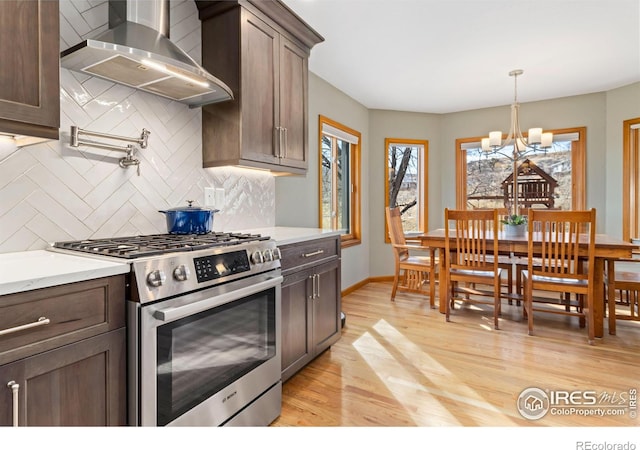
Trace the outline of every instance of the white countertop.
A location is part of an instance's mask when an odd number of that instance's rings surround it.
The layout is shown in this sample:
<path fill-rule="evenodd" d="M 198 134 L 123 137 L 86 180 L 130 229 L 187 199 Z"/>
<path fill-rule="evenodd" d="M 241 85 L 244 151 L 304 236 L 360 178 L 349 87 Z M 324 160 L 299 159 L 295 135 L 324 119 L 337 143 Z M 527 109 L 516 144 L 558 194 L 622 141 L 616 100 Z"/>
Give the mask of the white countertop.
<path fill-rule="evenodd" d="M 264 228 L 260 228 L 245 230 L 242 231 L 244 232 L 269 236 L 275 240 L 278 245 L 282 245 L 327 237 L 339 235 L 341 234 L 341 230 L 326 230 L 318 228 L 288 227 L 268 227 Z"/>
<path fill-rule="evenodd" d="M 59 253 L 43 250 L 29 251 L 0 254 L 0 295 L 8 294 L 92 279 L 126 273 L 130 272 L 130 265 L 126 263 L 113 262 L 90 258 Z"/>
<path fill-rule="evenodd" d="M 4 295 L 104 277 L 130 272 L 130 263 L 122 262 L 115 262 L 43 250 L 28 251 L 0 254 L 0 295 Z M 290 227 L 266 227 L 246 230 L 244 232 L 269 236 L 281 245 L 340 235 L 341 231 L 326 230 L 318 228 Z"/>

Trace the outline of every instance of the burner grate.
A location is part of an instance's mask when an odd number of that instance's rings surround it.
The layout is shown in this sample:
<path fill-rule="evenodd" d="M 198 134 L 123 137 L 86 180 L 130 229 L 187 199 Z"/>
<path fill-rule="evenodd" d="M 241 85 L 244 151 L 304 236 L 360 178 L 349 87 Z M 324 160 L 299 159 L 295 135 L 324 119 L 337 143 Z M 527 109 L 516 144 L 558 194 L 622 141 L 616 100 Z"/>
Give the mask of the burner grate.
<path fill-rule="evenodd" d="M 230 246 L 245 242 L 271 239 L 267 236 L 262 236 L 258 234 L 219 232 L 212 232 L 207 234 L 194 234 L 190 235 L 166 234 L 121 237 L 102 239 L 92 239 L 76 241 L 56 242 L 52 245 L 56 248 L 71 250 L 93 254 L 129 259 L 160 255 L 175 252 L 191 251 L 223 246 Z"/>

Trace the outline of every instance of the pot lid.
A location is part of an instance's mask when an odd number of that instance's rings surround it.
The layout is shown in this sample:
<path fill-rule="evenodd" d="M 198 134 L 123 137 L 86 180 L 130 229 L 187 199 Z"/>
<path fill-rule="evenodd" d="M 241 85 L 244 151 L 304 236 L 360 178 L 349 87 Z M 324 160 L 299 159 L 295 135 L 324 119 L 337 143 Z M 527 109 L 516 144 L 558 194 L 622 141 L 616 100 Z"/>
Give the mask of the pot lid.
<path fill-rule="evenodd" d="M 219 210 L 217 209 L 206 208 L 198 206 L 193 206 L 194 201 L 192 200 L 187 200 L 188 206 L 184 206 L 171 208 L 164 211 L 170 212 L 168 211 L 202 211 L 219 212 Z"/>

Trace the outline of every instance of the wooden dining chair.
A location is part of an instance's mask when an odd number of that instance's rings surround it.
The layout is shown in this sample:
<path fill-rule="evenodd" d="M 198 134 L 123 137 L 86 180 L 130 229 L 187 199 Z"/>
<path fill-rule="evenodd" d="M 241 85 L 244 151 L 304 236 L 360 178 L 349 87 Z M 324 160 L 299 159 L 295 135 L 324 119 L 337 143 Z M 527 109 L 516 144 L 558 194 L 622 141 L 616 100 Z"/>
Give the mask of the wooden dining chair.
<path fill-rule="evenodd" d="M 608 312 L 609 334 L 616 335 L 616 320 L 623 320 L 640 321 L 640 259 L 620 259 L 616 261 L 612 260 L 608 261 L 604 282 L 605 296 L 607 300 Z M 617 312 L 617 305 L 630 308 L 627 314 L 623 314 Z"/>
<path fill-rule="evenodd" d="M 391 301 L 394 301 L 397 290 L 425 294 L 425 284 L 429 285 L 430 308 L 435 308 L 436 259 L 433 250 L 423 246 L 407 244 L 405 237 L 399 208 L 393 208 L 387 207 L 385 211 L 389 233 L 395 260 L 395 269 L 393 285 L 391 295 Z M 421 251 L 422 255 L 410 254 Z"/>
<path fill-rule="evenodd" d="M 537 210 L 533 209 L 529 211 L 528 269 L 521 272 L 524 288 L 524 303 L 523 314 L 528 320 L 528 333 L 533 336 L 534 312 L 539 312 L 578 316 L 581 328 L 587 323 L 589 344 L 594 344 L 594 318 L 593 314 L 594 284 L 594 270 L 596 210 L 578 211 Z M 559 293 L 559 298 L 554 298 L 539 296 L 541 291 L 549 291 Z M 539 266 L 533 265 L 536 257 L 542 262 Z M 568 294 L 575 294 L 575 302 Z M 537 296 L 532 295 L 535 289 Z M 534 247 L 539 247 L 537 253 Z"/>
<path fill-rule="evenodd" d="M 498 249 L 498 217 L 497 210 L 453 210 L 445 209 L 445 232 L 446 274 L 449 285 L 447 290 L 449 297 L 446 301 L 446 322 L 450 321 L 450 311 L 454 306 L 454 299 L 457 294 L 464 294 L 462 300 L 467 302 L 489 304 L 493 306 L 493 314 L 494 328 L 499 329 L 499 322 L 501 295 L 501 278 L 502 270 L 499 266 Z M 491 290 L 477 289 L 477 285 L 491 285 Z"/>

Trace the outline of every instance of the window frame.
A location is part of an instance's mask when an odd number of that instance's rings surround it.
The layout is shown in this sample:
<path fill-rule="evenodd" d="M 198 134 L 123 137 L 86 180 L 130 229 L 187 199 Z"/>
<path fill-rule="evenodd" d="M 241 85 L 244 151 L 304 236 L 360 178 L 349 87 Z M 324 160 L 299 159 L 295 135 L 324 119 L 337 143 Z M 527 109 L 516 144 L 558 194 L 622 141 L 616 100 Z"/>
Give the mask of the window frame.
<path fill-rule="evenodd" d="M 586 127 L 576 127 L 574 128 L 568 128 L 552 130 L 544 130 L 552 132 L 554 135 L 569 134 L 578 134 L 578 139 L 572 142 L 571 154 L 572 162 L 572 210 L 584 210 L 586 207 Z M 467 165 L 466 150 L 461 147 L 466 143 L 481 142 L 482 137 L 473 137 L 456 139 L 456 209 L 466 209 L 467 189 Z"/>
<path fill-rule="evenodd" d="M 638 237 L 640 233 L 640 222 L 637 218 L 640 211 L 640 130 L 637 126 L 640 125 L 640 117 L 623 121 L 623 160 L 622 164 L 623 172 L 623 197 L 622 204 L 623 208 L 622 229 L 622 239 L 630 242 L 632 237 Z"/>
<path fill-rule="evenodd" d="M 322 156 L 323 124 L 326 124 L 339 130 L 357 137 L 358 143 L 356 144 L 351 143 L 349 157 L 350 213 L 349 233 L 341 234 L 341 247 L 344 248 L 361 244 L 361 163 L 360 159 L 362 141 L 361 137 L 361 133 L 323 115 L 319 115 L 318 122 L 318 220 L 319 228 L 322 228 L 322 180 Z"/>
<path fill-rule="evenodd" d="M 429 149 L 429 141 L 421 139 L 393 138 L 385 138 L 384 151 L 385 160 L 384 165 L 385 174 L 384 178 L 385 182 L 385 210 L 389 205 L 389 155 L 388 151 L 391 144 L 396 144 L 413 146 L 422 145 L 423 149 L 422 160 L 418 162 L 420 171 L 419 176 L 419 188 L 423 201 L 418 203 L 419 219 L 419 231 L 416 233 L 426 233 L 428 225 L 428 171 Z M 390 243 L 388 224 L 385 219 L 385 242 Z"/>

